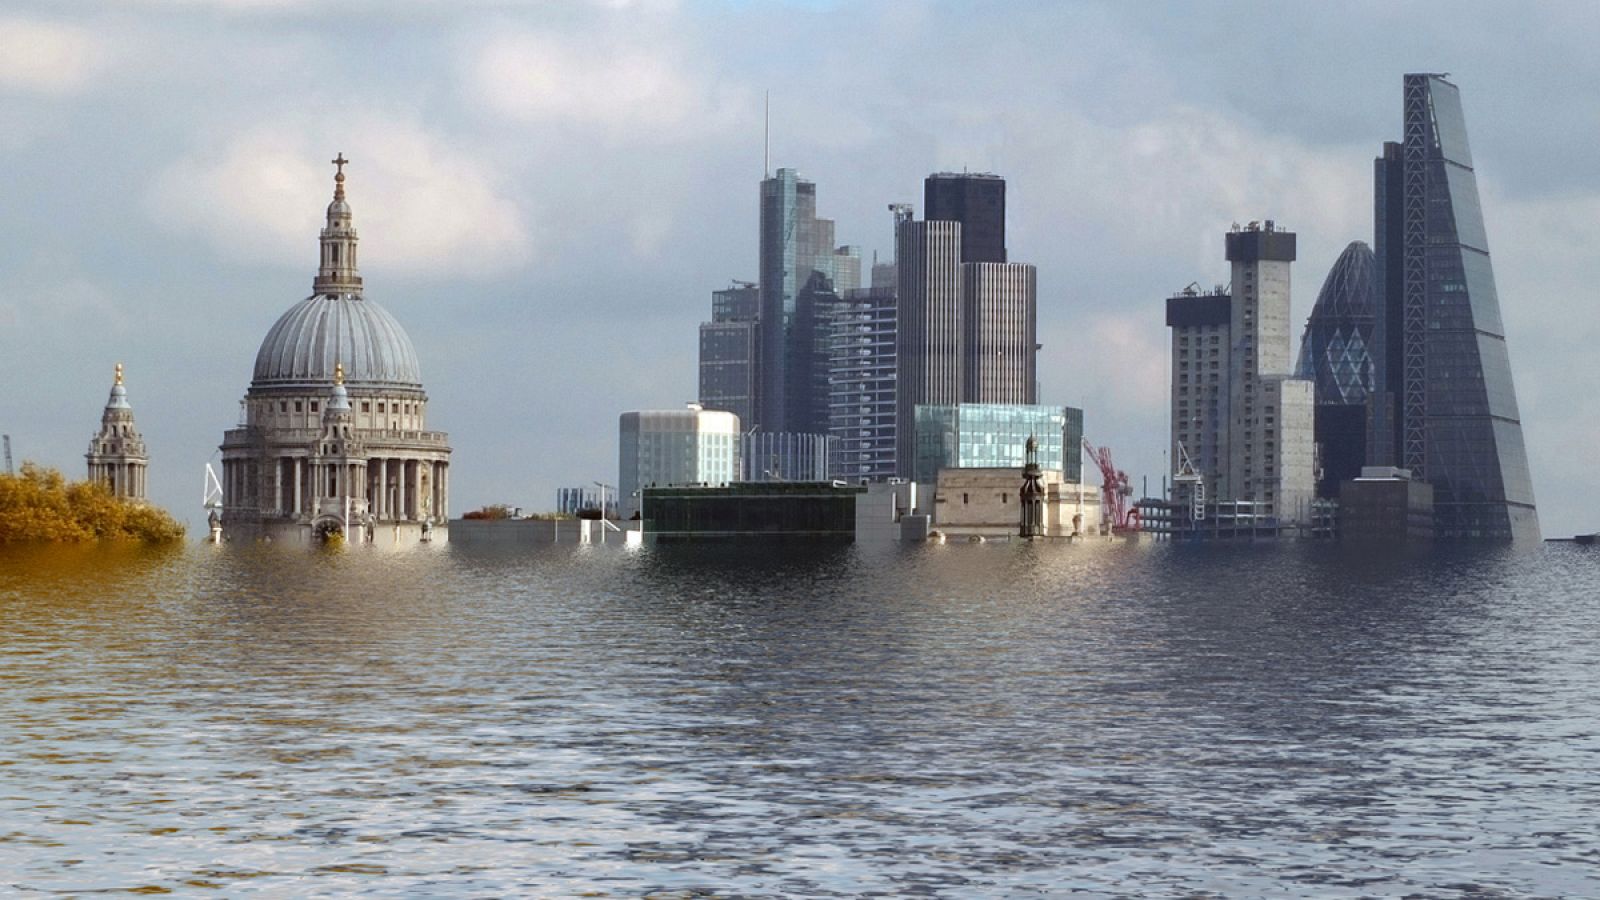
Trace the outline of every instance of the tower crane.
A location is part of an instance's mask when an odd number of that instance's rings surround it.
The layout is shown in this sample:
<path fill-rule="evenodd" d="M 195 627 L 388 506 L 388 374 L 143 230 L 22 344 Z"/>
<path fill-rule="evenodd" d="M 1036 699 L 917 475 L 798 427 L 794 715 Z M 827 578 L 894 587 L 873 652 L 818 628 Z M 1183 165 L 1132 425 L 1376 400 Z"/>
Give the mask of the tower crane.
<path fill-rule="evenodd" d="M 1132 493 L 1129 475 L 1115 466 L 1109 447 L 1096 447 L 1086 437 L 1083 441 L 1083 448 L 1099 469 L 1102 476 L 1102 504 L 1103 512 L 1111 527 L 1111 533 L 1135 531 L 1139 530 L 1139 518 L 1137 510 L 1129 508 L 1128 501 Z"/>

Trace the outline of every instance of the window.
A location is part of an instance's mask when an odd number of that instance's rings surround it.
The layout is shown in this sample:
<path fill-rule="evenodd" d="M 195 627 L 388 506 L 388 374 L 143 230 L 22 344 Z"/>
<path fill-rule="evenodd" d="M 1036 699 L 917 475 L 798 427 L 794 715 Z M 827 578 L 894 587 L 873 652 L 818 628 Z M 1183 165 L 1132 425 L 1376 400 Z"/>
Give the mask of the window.
<path fill-rule="evenodd" d="M 294 411 L 297 413 L 302 412 L 302 401 L 298 400 L 294 402 Z"/>
<path fill-rule="evenodd" d="M 280 401 L 279 405 L 280 409 L 280 412 L 288 412 L 288 401 Z"/>
<path fill-rule="evenodd" d="M 309 411 L 314 413 L 319 411 L 319 405 L 318 401 L 311 401 Z"/>
<path fill-rule="evenodd" d="M 371 409 L 370 410 L 371 405 L 370 401 L 363 401 L 361 407 L 361 411 L 364 413 L 370 413 Z"/>

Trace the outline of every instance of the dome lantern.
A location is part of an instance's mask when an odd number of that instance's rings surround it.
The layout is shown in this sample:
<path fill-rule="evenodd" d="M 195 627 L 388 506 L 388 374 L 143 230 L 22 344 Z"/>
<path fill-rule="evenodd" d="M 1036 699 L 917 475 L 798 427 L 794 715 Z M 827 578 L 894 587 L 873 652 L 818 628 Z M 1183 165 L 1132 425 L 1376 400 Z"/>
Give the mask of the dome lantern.
<path fill-rule="evenodd" d="M 320 231 L 321 263 L 312 288 L 319 293 L 360 295 L 362 283 L 357 263 L 357 233 L 353 226 L 353 215 L 345 196 L 343 167 L 349 163 L 340 152 L 332 162 L 336 168 L 334 197 L 327 209 L 325 227 Z"/>

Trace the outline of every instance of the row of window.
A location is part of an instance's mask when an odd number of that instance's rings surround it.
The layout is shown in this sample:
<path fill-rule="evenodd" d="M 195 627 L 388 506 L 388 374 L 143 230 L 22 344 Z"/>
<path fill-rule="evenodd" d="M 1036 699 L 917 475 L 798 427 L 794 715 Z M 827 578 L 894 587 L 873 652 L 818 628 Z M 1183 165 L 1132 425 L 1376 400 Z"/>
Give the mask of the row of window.
<path fill-rule="evenodd" d="M 405 415 L 420 414 L 420 403 L 394 402 L 392 412 Z M 391 404 L 379 400 L 377 404 L 377 412 L 381 414 L 390 411 L 387 407 Z M 372 401 L 361 401 L 361 412 L 366 413 L 372 412 Z M 279 402 L 279 413 L 288 413 L 290 401 L 283 400 Z M 294 400 L 293 405 L 294 412 L 299 413 L 305 411 L 302 406 L 306 401 Z M 311 400 L 309 404 L 309 412 L 314 413 L 319 412 L 320 407 L 319 401 Z"/>

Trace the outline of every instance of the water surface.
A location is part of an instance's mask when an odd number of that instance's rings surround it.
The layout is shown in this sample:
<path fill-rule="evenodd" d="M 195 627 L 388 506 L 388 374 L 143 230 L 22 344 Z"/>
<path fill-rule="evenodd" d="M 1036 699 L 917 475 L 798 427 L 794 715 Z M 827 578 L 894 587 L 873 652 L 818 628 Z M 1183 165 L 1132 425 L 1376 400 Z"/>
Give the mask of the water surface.
<path fill-rule="evenodd" d="M 405 553 L 306 553 L 277 547 L 0 549 L 0 892 L 81 894 L 130 891 L 282 896 L 391 895 L 669 897 L 1401 896 L 1600 896 L 1600 552 L 1565 545 L 1469 555 L 1376 556 L 1311 544 L 1219 547 L 1089 545 L 862 546 L 826 551 L 473 547 L 460 544 Z"/>

